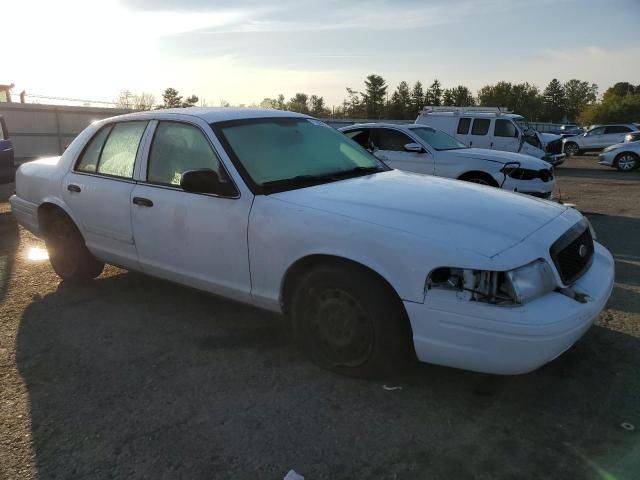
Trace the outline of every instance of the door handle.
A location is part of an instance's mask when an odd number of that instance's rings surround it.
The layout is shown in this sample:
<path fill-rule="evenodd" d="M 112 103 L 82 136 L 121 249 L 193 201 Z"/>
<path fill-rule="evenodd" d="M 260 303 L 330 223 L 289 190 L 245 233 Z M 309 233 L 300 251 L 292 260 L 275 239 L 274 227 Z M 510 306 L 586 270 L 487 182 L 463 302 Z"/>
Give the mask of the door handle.
<path fill-rule="evenodd" d="M 70 192 L 80 193 L 81 192 L 81 188 L 77 185 L 73 184 L 68 184 L 67 186 L 67 190 Z"/>
<path fill-rule="evenodd" d="M 135 204 L 141 206 L 148 207 L 152 207 L 154 203 L 150 200 L 146 198 L 138 197 L 134 197 L 132 201 Z"/>
<path fill-rule="evenodd" d="M 469 143 L 470 148 L 471 147 L 473 143 L 471 140 Z"/>
<path fill-rule="evenodd" d="M 493 148 L 494 143 L 492 141 L 490 144 L 491 149 L 492 148 Z"/>

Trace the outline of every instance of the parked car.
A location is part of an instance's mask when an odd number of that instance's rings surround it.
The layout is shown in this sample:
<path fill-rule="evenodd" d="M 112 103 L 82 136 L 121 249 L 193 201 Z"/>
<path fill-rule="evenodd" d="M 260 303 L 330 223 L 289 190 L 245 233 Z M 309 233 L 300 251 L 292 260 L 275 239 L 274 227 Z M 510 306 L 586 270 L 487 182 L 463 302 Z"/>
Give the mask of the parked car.
<path fill-rule="evenodd" d="M 614 145 L 605 148 L 599 155 L 599 164 L 613 167 L 622 172 L 629 172 L 639 168 L 640 166 L 640 142 L 636 141 L 631 142 L 627 142 Z"/>
<path fill-rule="evenodd" d="M 624 142 L 626 143 L 631 142 L 640 141 L 640 128 L 639 126 L 639 130 L 628 133 L 625 136 Z"/>
<path fill-rule="evenodd" d="M 563 139 L 564 147 L 564 151 L 568 156 L 579 155 L 585 152 L 594 151 L 599 151 L 608 146 L 623 142 L 626 134 L 640 130 L 633 124 L 612 124 L 610 125 L 601 125 L 591 129 L 582 135 Z"/>
<path fill-rule="evenodd" d="M 350 139 L 319 121 L 305 115 L 271 110 L 190 108 L 141 112 L 99 121 L 86 128 L 60 157 L 25 163 L 17 170 L 16 193 L 9 199 L 18 223 L 45 240 L 53 269 L 66 281 L 85 281 L 98 276 L 107 262 L 287 315 L 305 351 L 317 364 L 336 372 L 367 377 L 399 365 L 415 354 L 422 361 L 495 374 L 512 374 L 530 371 L 560 355 L 587 331 L 607 302 L 614 283 L 613 257 L 593 236 L 588 222 L 575 208 L 465 182 L 393 170 Z"/>
<path fill-rule="evenodd" d="M 4 118 L 0 115 L 0 168 L 5 169 L 13 169 L 14 165 L 14 147 L 12 141 L 9 136 L 9 134 Z"/>
<path fill-rule="evenodd" d="M 560 135 L 538 132 L 530 126 L 523 116 L 505 112 L 498 108 L 480 107 L 425 107 L 416 120 L 416 124 L 427 125 L 451 135 L 468 146 L 526 154 L 542 159 L 556 166 L 562 164 L 565 156 L 562 150 L 562 144 Z"/>
<path fill-rule="evenodd" d="M 417 124 L 407 125 L 379 124 L 360 124 L 341 128 L 340 131 L 357 142 L 391 167 L 413 172 L 452 178 L 505 189 L 544 198 L 550 198 L 555 187 L 555 180 L 552 167 L 546 162 L 528 155 L 485 149 L 467 147 L 461 142 L 443 132 L 427 126 Z"/>

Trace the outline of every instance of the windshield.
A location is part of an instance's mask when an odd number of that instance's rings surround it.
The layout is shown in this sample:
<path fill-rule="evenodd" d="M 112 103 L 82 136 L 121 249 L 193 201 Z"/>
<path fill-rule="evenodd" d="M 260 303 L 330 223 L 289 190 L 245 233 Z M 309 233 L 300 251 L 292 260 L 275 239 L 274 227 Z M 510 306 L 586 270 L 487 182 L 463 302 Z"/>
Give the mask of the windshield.
<path fill-rule="evenodd" d="M 390 169 L 352 140 L 322 122 L 313 119 L 299 118 L 265 118 L 224 122 L 212 125 L 222 139 L 230 154 L 255 187 L 263 190 L 295 188 L 328 182 Z"/>
<path fill-rule="evenodd" d="M 437 151 L 468 148 L 463 143 L 443 132 L 427 127 L 420 127 L 418 128 L 412 128 L 411 131 L 413 132 Z"/>

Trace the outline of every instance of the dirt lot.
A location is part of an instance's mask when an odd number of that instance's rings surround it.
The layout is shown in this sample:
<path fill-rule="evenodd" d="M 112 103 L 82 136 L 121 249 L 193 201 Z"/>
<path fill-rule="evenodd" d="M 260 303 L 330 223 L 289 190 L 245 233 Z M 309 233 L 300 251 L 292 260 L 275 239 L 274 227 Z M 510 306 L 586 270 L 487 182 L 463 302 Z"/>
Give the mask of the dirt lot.
<path fill-rule="evenodd" d="M 423 364 L 402 376 L 375 383 L 338 377 L 312 366 L 291 343 L 282 321 L 273 315 L 116 268 L 108 268 L 98 280 L 83 286 L 62 285 L 45 260 L 28 260 L 30 249 L 43 244 L 15 226 L 6 201 L 11 185 L 2 187 L 0 214 L 0 478 L 103 478 L 278 479 L 294 468 L 308 479 L 415 478 L 444 479 L 493 478 L 632 479 L 640 476 L 640 172 L 624 174 L 596 166 L 595 157 L 574 158 L 557 171 L 563 200 L 574 203 L 591 218 L 601 240 L 616 256 L 617 282 L 609 307 L 583 339 L 560 358 L 536 372 L 517 377 L 494 377 Z M 386 391 L 382 385 L 402 386 L 402 390 Z M 635 431 L 622 428 L 624 421 L 636 426 Z"/>

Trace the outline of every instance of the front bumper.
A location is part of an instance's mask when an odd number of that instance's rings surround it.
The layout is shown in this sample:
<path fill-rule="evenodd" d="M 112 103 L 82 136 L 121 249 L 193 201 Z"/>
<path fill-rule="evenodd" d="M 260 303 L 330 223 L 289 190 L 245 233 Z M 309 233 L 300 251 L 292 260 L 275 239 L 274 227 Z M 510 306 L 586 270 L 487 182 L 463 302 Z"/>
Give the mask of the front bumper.
<path fill-rule="evenodd" d="M 553 292 L 520 307 L 500 307 L 457 299 L 454 292 L 433 289 L 427 293 L 424 304 L 404 302 L 412 326 L 415 351 L 420 361 L 491 374 L 520 374 L 534 370 L 557 357 L 573 345 L 590 327 L 605 307 L 614 285 L 614 261 L 610 253 L 596 242 L 592 267 L 572 286 L 576 291 L 587 295 L 587 303 L 580 303 L 558 292 Z"/>
<path fill-rule="evenodd" d="M 542 159 L 546 161 L 555 167 L 561 165 L 566 159 L 566 154 L 562 153 L 558 153 L 560 154 L 549 154 L 545 155 Z"/>

